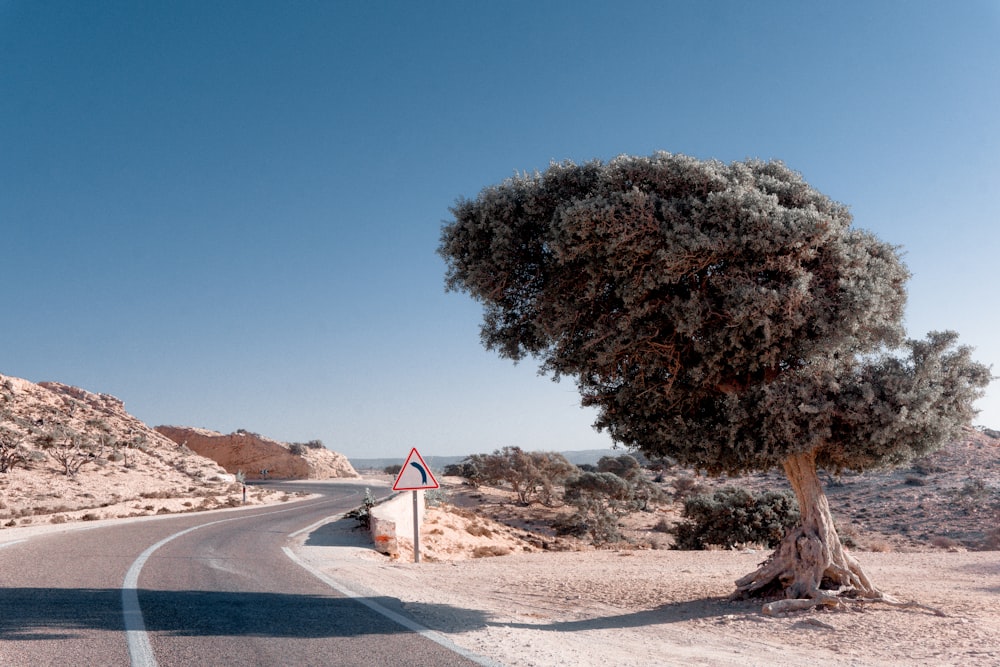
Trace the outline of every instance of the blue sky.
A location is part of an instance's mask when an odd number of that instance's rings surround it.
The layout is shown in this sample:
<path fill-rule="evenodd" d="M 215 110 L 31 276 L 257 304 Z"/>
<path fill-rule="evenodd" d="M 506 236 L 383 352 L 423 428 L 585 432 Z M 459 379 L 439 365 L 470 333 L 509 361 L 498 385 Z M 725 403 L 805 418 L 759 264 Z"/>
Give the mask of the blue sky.
<path fill-rule="evenodd" d="M 902 247 L 912 273 L 907 323 L 911 335 L 952 328 L 1000 375 L 996 268 L 1000 255 L 1000 7 L 995 0 L 957 2 L 346 2 L 41 2 L 0 0 L 0 253 L 3 279 L 0 372 L 34 381 L 54 380 L 117 396 L 146 423 L 202 426 L 226 432 L 242 428 L 292 442 L 316 438 L 351 457 L 465 454 L 510 445 L 547 450 L 610 447 L 610 438 L 591 429 L 594 413 L 580 408 L 575 385 L 537 376 L 535 364 L 501 361 L 479 344 L 480 307 L 464 295 L 443 292 L 444 262 L 434 253 L 451 204 L 519 171 L 543 170 L 551 161 L 600 159 L 665 150 L 722 161 L 779 158 L 829 196 L 850 206 L 857 224 Z M 980 404 L 980 423 L 1000 428 L 1000 382 Z"/>

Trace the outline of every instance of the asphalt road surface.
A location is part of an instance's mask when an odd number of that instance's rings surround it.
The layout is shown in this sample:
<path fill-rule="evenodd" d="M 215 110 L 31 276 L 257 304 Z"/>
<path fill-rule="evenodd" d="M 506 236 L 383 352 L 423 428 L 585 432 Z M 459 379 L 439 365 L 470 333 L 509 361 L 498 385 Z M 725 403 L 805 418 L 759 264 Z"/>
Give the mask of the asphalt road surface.
<path fill-rule="evenodd" d="M 365 485 L 294 483 L 294 490 L 324 493 L 324 498 L 245 510 L 191 514 L 41 535 L 0 546 L 0 666 L 153 666 L 361 665 L 472 665 L 477 663 L 369 608 L 396 609 L 395 600 L 368 600 L 368 605 L 339 593 L 290 560 L 282 550 L 290 535 L 323 519 L 360 505 Z"/>

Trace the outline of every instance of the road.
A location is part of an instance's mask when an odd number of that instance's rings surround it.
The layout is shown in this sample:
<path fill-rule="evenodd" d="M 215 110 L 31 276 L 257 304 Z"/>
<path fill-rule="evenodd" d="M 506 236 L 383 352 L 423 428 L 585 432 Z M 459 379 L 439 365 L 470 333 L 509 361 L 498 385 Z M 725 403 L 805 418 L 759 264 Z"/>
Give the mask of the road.
<path fill-rule="evenodd" d="M 0 546 L 0 666 L 87 665 L 148 667 L 182 665 L 436 665 L 472 665 L 476 663 L 372 610 L 370 606 L 394 608 L 393 600 L 369 600 L 367 605 L 336 591 L 290 560 L 282 550 L 290 535 L 325 518 L 360 505 L 364 484 L 295 484 L 295 490 L 324 493 L 323 498 L 247 510 L 190 514 L 40 535 Z"/>

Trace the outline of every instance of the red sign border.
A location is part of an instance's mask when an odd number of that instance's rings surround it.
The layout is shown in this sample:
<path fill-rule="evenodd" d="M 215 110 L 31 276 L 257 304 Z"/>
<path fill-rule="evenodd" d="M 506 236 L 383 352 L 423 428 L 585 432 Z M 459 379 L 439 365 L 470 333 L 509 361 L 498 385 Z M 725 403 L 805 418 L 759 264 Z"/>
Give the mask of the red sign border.
<path fill-rule="evenodd" d="M 415 447 L 413 447 L 397 476 L 392 488 L 393 491 L 410 491 L 436 489 L 441 488 L 431 470 Z M 429 480 L 434 485 L 412 487 L 414 486 L 402 487 L 398 486 L 401 478 L 413 459 L 415 455 L 421 466 L 426 470 Z"/>

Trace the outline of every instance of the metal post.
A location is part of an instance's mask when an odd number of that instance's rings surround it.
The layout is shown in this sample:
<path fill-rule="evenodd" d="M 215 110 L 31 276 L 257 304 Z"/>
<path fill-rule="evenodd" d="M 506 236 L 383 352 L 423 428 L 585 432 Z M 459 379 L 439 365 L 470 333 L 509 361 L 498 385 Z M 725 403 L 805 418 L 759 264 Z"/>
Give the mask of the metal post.
<path fill-rule="evenodd" d="M 419 531 L 418 495 L 418 490 L 413 490 L 413 527 L 414 536 L 413 540 L 414 548 L 414 562 L 419 564 L 420 560 Z"/>

